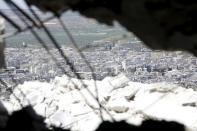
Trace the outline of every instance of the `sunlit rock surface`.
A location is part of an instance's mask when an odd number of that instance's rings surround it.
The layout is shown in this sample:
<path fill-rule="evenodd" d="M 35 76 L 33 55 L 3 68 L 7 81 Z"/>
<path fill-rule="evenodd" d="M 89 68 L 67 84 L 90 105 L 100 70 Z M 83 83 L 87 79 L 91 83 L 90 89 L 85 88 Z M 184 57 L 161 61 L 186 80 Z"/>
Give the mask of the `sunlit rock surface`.
<path fill-rule="evenodd" d="M 104 120 L 112 120 L 113 117 L 116 121 L 124 120 L 135 125 L 139 125 L 142 121 L 150 118 L 158 120 L 176 121 L 182 123 L 189 129 L 194 131 L 197 130 L 197 92 L 192 89 L 186 89 L 178 86 L 165 83 L 147 84 L 143 84 L 129 81 L 123 74 L 115 77 L 108 77 L 101 81 L 85 80 L 79 80 L 74 78 L 70 79 L 66 76 L 61 77 L 57 77 L 49 83 L 40 82 L 36 81 L 32 82 L 26 82 L 22 85 L 20 85 L 14 89 L 9 101 L 1 101 L 8 110 L 9 114 L 16 110 L 21 109 L 21 105 L 24 106 L 31 104 L 37 113 L 42 116 L 46 117 L 45 122 L 50 125 L 51 124 L 65 128 L 71 128 L 71 130 L 92 131 L 96 129 L 102 121 L 99 109 L 102 105 L 102 115 Z M 100 106 L 97 102 L 92 96 L 97 97 L 101 105 Z"/>

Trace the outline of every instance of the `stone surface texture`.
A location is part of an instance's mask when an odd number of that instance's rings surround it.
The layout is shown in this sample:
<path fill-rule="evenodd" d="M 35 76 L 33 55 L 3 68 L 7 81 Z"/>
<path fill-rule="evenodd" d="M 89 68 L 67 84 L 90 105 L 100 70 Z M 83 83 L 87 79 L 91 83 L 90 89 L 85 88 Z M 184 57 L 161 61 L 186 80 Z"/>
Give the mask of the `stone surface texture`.
<path fill-rule="evenodd" d="M 96 129 L 102 121 L 100 115 L 100 106 L 102 106 L 102 115 L 104 120 L 111 121 L 111 116 L 117 121 L 125 120 L 129 123 L 136 125 L 140 125 L 142 121 L 149 119 L 173 121 L 176 121 L 185 125 L 189 129 L 193 131 L 197 130 L 197 117 L 195 117 L 197 114 L 197 91 L 180 87 L 179 86 L 165 83 L 145 84 L 128 81 L 126 77 L 122 74 L 115 77 L 108 77 L 101 81 L 96 81 L 97 89 L 95 88 L 95 84 L 93 80 L 79 80 L 74 78 L 70 79 L 67 76 L 57 77 L 49 83 L 41 82 L 26 82 L 22 85 L 17 86 L 14 90 L 8 101 L 1 101 L 10 114 L 14 111 L 19 110 L 25 106 L 32 105 L 36 112 L 40 115 L 46 118 L 45 122 L 49 125 L 53 125 L 60 126 L 64 128 L 71 128 L 71 130 L 92 131 Z M 118 81 L 126 82 L 119 85 Z M 97 96 L 100 104 L 95 100 Z M 68 84 L 69 80 L 71 84 Z M 84 87 L 82 83 L 86 85 Z"/>

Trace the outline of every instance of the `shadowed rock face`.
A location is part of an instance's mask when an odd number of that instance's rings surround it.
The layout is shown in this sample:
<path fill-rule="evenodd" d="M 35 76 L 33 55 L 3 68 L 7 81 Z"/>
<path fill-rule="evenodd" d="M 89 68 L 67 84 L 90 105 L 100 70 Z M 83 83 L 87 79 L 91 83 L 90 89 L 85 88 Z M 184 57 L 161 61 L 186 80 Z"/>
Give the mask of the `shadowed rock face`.
<path fill-rule="evenodd" d="M 49 130 L 44 122 L 44 118 L 36 114 L 36 113 L 31 106 L 28 106 L 18 111 L 16 111 L 11 115 L 6 118 L 8 119 L 5 127 L 0 125 L 0 127 L 1 131 L 15 131 L 13 130 L 20 131 L 70 131 L 68 130 L 64 130 L 60 128 L 55 127 L 51 127 Z M 2 106 L 1 104 L 0 107 Z M 1 118 L 2 114 L 0 117 Z"/>
<path fill-rule="evenodd" d="M 185 50 L 197 55 L 197 39 L 196 35 L 197 31 L 197 16 L 197 1 L 193 0 L 138 0 L 71 0 L 56 0 L 55 2 L 52 0 L 25 0 L 31 5 L 35 5 L 45 11 L 61 12 L 70 9 L 74 11 L 79 11 L 83 16 L 94 18 L 100 22 L 110 25 L 112 25 L 114 20 L 118 21 L 121 24 L 140 38 L 145 44 L 154 49 L 175 50 Z"/>
<path fill-rule="evenodd" d="M 0 126 L 1 131 L 15 131 L 13 130 L 19 131 L 17 130 L 24 131 L 71 131 L 55 127 L 51 127 L 51 129 L 49 129 L 47 128 L 43 118 L 35 113 L 35 112 L 31 106 L 27 106 L 19 111 L 14 112 L 11 116 L 8 117 L 8 121 L 6 126 L 4 127 L 2 127 Z M 145 131 L 149 130 L 154 131 L 169 131 L 167 130 L 174 131 L 186 131 L 184 126 L 176 122 L 159 121 L 153 120 L 146 120 L 145 122 L 144 120 L 141 126 L 137 126 L 131 125 L 123 121 L 111 123 L 112 122 L 104 122 L 100 125 L 96 131 L 109 131 L 114 130 L 123 131 Z"/>
<path fill-rule="evenodd" d="M 114 123 L 107 122 L 103 122 L 100 126 L 96 131 L 108 131 L 112 130 L 112 131 L 116 130 L 121 131 L 121 130 L 128 131 L 149 131 L 147 130 L 156 131 L 165 131 L 169 130 L 178 131 L 185 131 L 184 126 L 178 123 L 174 122 L 159 121 L 151 120 L 147 120 L 143 122 L 141 126 L 136 126 L 130 125 L 123 121 Z"/>

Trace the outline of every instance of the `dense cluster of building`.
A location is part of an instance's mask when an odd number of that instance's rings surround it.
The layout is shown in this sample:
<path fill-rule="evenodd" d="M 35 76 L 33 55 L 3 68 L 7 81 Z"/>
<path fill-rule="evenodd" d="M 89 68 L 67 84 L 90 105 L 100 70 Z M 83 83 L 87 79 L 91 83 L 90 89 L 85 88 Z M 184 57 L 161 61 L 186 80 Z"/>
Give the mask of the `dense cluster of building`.
<path fill-rule="evenodd" d="M 22 83 L 25 81 L 35 80 L 44 81 L 49 81 L 56 76 L 60 76 L 64 74 L 68 74 L 72 77 L 79 77 L 83 79 L 93 79 L 101 80 L 107 76 L 115 76 L 121 73 L 125 73 L 131 80 L 144 83 L 165 82 L 180 84 L 186 87 L 193 87 L 196 85 L 197 71 L 196 64 L 197 66 L 197 61 L 195 57 L 189 54 L 180 51 L 174 52 L 152 51 L 142 46 L 139 49 L 135 42 L 135 44 L 127 42 L 118 44 L 109 43 L 99 47 L 93 48 L 90 50 L 86 50 L 82 52 L 85 58 L 85 59 L 73 48 L 61 48 L 64 52 L 68 59 L 67 61 L 59 55 L 58 49 L 51 49 L 50 51 L 53 56 L 49 55 L 46 50 L 42 49 L 34 48 L 7 48 L 5 54 L 6 56 L 7 68 L 1 71 L 0 76 L 2 80 L 10 82 L 14 80 L 18 83 Z"/>

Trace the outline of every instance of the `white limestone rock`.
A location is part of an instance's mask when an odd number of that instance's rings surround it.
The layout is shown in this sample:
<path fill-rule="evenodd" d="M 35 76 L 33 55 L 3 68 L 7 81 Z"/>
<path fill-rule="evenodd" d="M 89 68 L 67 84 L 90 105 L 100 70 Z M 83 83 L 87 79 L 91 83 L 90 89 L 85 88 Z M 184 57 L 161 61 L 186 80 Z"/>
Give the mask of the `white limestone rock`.
<path fill-rule="evenodd" d="M 119 98 L 124 98 L 128 101 L 133 101 L 137 92 L 141 89 L 140 88 L 135 86 L 125 86 L 127 87 L 117 89 L 112 91 L 110 94 L 110 100 L 113 100 Z"/>
<path fill-rule="evenodd" d="M 41 104 L 36 104 L 38 105 L 34 106 L 34 111 L 35 109 L 36 113 L 42 116 L 46 117 L 46 115 L 47 105 L 43 103 L 39 103 Z"/>
<path fill-rule="evenodd" d="M 55 114 L 50 117 L 50 119 L 51 123 L 55 124 L 57 126 L 64 128 L 64 129 L 69 128 L 69 125 L 73 122 L 73 118 L 69 112 L 64 110 L 58 110 Z"/>
<path fill-rule="evenodd" d="M 123 113 L 128 111 L 130 107 L 129 108 L 130 103 L 125 100 L 127 99 L 121 98 L 117 99 L 107 102 L 109 103 L 105 106 L 109 109 L 107 110 L 109 110 L 113 111 L 117 113 Z"/>
<path fill-rule="evenodd" d="M 196 128 L 196 124 L 197 118 L 193 116 L 197 115 L 197 108 L 195 107 L 188 106 L 184 107 L 183 105 L 184 101 L 190 101 L 190 100 L 194 101 L 193 96 L 192 100 L 190 96 L 197 95 L 196 92 L 195 92 L 190 89 L 185 89 L 181 87 L 176 86 L 176 85 L 163 84 L 159 83 L 161 84 L 153 84 L 149 87 L 141 89 L 137 94 L 135 100 L 135 107 L 136 109 L 141 111 L 147 115 L 148 116 L 159 119 L 163 119 L 171 121 L 176 121 L 182 123 L 183 123 L 188 127 L 195 129 Z"/>
<path fill-rule="evenodd" d="M 98 127 L 102 121 L 99 116 L 92 112 L 93 113 L 90 113 L 88 114 L 75 119 L 75 122 L 72 126 L 71 130 L 74 131 L 95 131 Z"/>
<path fill-rule="evenodd" d="M 128 81 L 126 77 L 122 75 L 112 78 L 108 77 L 101 81 L 96 81 L 97 89 L 95 86 L 95 82 L 92 80 L 83 80 L 86 86 L 84 88 L 78 79 L 72 79 L 77 83 L 76 85 L 70 84 L 66 86 L 69 81 L 68 77 L 56 78 L 52 83 L 38 82 L 26 82 L 22 85 L 20 85 L 14 89 L 14 93 L 10 97 L 10 101 L 6 102 L 5 106 L 9 111 L 10 113 L 21 108 L 19 103 L 18 98 L 23 106 L 27 105 L 29 100 L 38 114 L 47 117 L 46 123 L 61 126 L 65 128 L 71 127 L 72 130 L 87 131 L 94 131 L 101 121 L 99 114 L 99 106 L 95 98 L 98 92 L 99 101 L 109 112 L 116 120 L 126 120 L 131 123 L 138 124 L 139 125 L 142 121 L 148 117 L 156 119 L 174 120 L 184 124 L 189 127 L 194 131 L 197 129 L 197 118 L 193 116 L 197 115 L 197 91 L 190 89 L 186 89 L 175 85 L 163 83 L 153 84 L 145 84 Z M 103 110 L 103 116 L 105 120 L 112 120 Z M 73 87 L 77 85 L 80 87 Z"/>
<path fill-rule="evenodd" d="M 66 107 L 65 109 L 71 111 L 69 112 L 73 115 L 71 116 L 79 116 L 85 114 L 87 114 L 93 112 L 93 109 L 88 106 L 85 102 L 81 102 L 76 104 L 71 104 L 71 105 Z"/>
<path fill-rule="evenodd" d="M 112 87 L 113 85 L 114 89 L 121 88 L 122 88 L 128 85 L 129 80 L 130 81 L 124 74 L 121 74 L 115 77 L 110 79 L 109 81 Z"/>
<path fill-rule="evenodd" d="M 5 110 L 5 109 L 8 110 L 6 112 L 8 112 L 8 114 L 11 114 L 14 111 L 14 105 L 10 101 L 0 101 L 0 103 L 2 103 L 3 107 L 2 109 L 0 109 L 0 112 L 2 112 L 3 111 L 4 112 L 3 110 Z M 0 105 L 1 106 L 1 104 Z M 1 107 L 0 108 L 1 108 Z M 4 109 L 3 108 L 4 108 Z M 3 110 L 2 110 L 3 109 Z"/>

